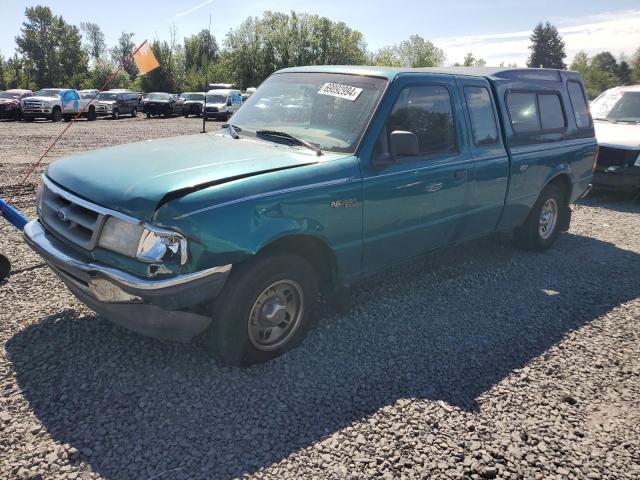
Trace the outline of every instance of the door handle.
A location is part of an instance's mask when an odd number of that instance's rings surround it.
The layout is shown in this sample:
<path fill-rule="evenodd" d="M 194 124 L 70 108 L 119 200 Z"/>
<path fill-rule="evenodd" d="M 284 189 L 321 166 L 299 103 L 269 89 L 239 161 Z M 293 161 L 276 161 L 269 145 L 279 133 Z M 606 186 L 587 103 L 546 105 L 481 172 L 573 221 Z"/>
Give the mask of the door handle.
<path fill-rule="evenodd" d="M 468 170 L 466 169 L 459 169 L 454 172 L 454 179 L 457 180 L 463 180 L 467 178 L 468 174 Z"/>

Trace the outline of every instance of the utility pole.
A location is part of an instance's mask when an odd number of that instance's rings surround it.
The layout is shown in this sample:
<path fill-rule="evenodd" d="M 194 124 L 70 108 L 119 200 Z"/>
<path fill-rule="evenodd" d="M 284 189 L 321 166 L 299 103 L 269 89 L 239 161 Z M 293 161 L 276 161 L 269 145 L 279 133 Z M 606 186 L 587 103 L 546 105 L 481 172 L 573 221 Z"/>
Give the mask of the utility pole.
<path fill-rule="evenodd" d="M 206 114 L 207 94 L 208 84 L 207 80 L 209 61 L 209 51 L 207 50 L 207 46 L 203 39 L 203 49 L 206 53 L 205 67 L 204 76 L 204 83 L 205 81 L 204 90 L 204 100 L 202 114 L 203 121 L 202 128 L 202 133 L 206 133 Z M 209 22 L 208 37 L 205 41 L 210 42 L 211 38 L 211 13 L 210 15 Z"/>

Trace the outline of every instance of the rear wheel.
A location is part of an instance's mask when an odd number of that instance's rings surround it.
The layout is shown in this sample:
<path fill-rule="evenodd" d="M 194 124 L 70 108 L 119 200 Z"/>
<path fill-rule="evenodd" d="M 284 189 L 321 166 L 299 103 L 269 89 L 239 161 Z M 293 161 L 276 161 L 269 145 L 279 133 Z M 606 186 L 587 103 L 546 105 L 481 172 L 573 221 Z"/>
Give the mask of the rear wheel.
<path fill-rule="evenodd" d="M 236 266 L 214 306 L 214 320 L 205 337 L 213 353 L 219 356 L 227 364 L 241 366 L 264 362 L 276 357 L 297 345 L 305 337 L 311 322 L 311 314 L 317 298 L 318 284 L 316 274 L 308 262 L 299 256 L 284 254 L 266 254 L 246 263 Z"/>
<path fill-rule="evenodd" d="M 560 231 L 560 227 L 563 222 L 562 216 L 568 208 L 566 204 L 562 190 L 556 185 L 550 184 L 545 187 L 531 210 L 524 224 L 515 230 L 514 235 L 514 239 L 517 245 L 528 250 L 547 250 L 555 241 Z"/>

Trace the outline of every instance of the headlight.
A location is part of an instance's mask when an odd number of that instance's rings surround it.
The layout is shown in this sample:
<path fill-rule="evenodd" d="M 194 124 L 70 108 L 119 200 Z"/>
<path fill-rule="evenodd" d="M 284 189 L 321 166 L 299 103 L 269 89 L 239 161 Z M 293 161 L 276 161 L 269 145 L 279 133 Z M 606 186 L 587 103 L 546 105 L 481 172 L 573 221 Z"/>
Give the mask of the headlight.
<path fill-rule="evenodd" d="M 36 191 L 36 212 L 38 216 L 40 216 L 41 206 L 43 188 L 44 188 L 42 179 L 40 179 Z"/>
<path fill-rule="evenodd" d="M 175 231 L 159 228 L 149 224 L 134 224 L 109 216 L 104 225 L 98 243 L 100 247 L 149 263 L 179 261 L 180 265 L 184 265 L 188 259 L 187 239 Z"/>

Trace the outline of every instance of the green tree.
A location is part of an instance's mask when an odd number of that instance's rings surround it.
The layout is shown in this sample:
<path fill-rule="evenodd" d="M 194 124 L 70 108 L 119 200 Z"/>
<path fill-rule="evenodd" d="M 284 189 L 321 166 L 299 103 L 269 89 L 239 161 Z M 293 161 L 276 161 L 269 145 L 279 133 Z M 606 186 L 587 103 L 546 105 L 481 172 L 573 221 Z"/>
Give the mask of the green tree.
<path fill-rule="evenodd" d="M 616 59 L 611 52 L 606 51 L 598 54 L 593 57 L 591 62 L 593 67 L 597 68 L 604 72 L 617 76 L 619 67 Z"/>
<path fill-rule="evenodd" d="M 640 48 L 638 48 L 631 57 L 630 61 L 630 65 L 632 70 L 632 81 L 640 81 Z"/>
<path fill-rule="evenodd" d="M 409 39 L 402 42 L 398 45 L 398 52 L 402 67 L 433 67 L 442 65 L 446 58 L 444 52 L 429 41 L 418 35 L 412 35 Z"/>
<path fill-rule="evenodd" d="M 401 62 L 397 50 L 392 46 L 387 46 L 378 50 L 373 56 L 372 64 L 380 66 L 401 67 Z"/>
<path fill-rule="evenodd" d="M 104 34 L 98 24 L 91 22 L 82 22 L 80 26 L 86 40 L 83 46 L 85 53 L 96 63 L 106 52 L 107 48 Z"/>
<path fill-rule="evenodd" d="M 211 35 L 208 30 L 203 30 L 197 34 L 184 39 L 184 45 L 185 69 L 188 71 L 195 70 L 201 70 L 206 66 L 217 61 L 219 53 L 219 48 L 215 36 Z"/>
<path fill-rule="evenodd" d="M 619 62 L 617 74 L 620 80 L 620 84 L 626 84 L 632 82 L 632 72 L 631 68 L 628 63 L 625 59 L 621 59 L 621 61 Z"/>
<path fill-rule="evenodd" d="M 26 19 L 23 23 L 20 35 L 16 37 L 17 51 L 21 54 L 24 61 L 25 74 L 33 79 L 35 85 L 39 87 L 50 86 L 72 86 L 83 80 L 87 71 L 87 58 L 81 48 L 81 36 L 78 28 L 65 22 L 62 17 L 55 16 L 47 6 L 26 7 L 25 13 Z"/>
<path fill-rule="evenodd" d="M 5 62 L 4 57 L 0 52 L 0 90 L 5 90 L 7 89 L 6 85 L 5 66 Z"/>
<path fill-rule="evenodd" d="M 531 53 L 526 66 L 532 68 L 539 68 L 537 67 L 563 69 L 567 67 L 564 61 L 566 57 L 564 41 L 555 27 L 548 22 L 545 24 L 539 23 L 534 29 L 530 39 L 532 43 L 529 48 Z"/>
<path fill-rule="evenodd" d="M 135 33 L 122 32 L 115 45 L 110 51 L 112 62 L 117 65 L 124 64 L 124 69 L 127 73 L 133 82 L 138 74 L 138 70 L 134 60 L 130 57 L 134 50 L 135 50 L 136 46 L 132 39 L 135 35 Z"/>
<path fill-rule="evenodd" d="M 587 53 L 583 51 L 579 51 L 575 56 L 570 66 L 571 70 L 579 72 L 583 76 L 585 75 L 589 67 L 590 63 L 589 57 L 588 57 Z"/>
<path fill-rule="evenodd" d="M 131 88 L 133 83 L 130 79 L 129 75 L 125 71 L 121 70 L 112 79 L 117 67 L 110 62 L 103 58 L 99 58 L 95 63 L 90 71 L 86 80 L 83 85 L 83 87 L 88 89 L 111 88 Z M 111 82 L 105 86 L 105 82 L 111 78 Z"/>

